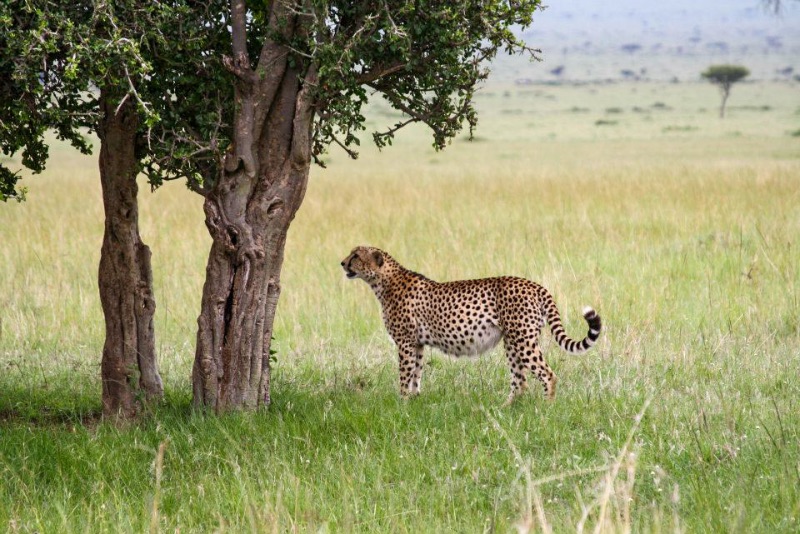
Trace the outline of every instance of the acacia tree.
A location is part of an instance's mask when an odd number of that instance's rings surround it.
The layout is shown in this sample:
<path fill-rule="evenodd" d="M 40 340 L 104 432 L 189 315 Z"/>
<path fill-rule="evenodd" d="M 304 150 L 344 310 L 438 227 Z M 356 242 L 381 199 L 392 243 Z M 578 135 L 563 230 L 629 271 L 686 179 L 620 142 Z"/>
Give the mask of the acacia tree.
<path fill-rule="evenodd" d="M 153 298 L 149 248 L 141 241 L 138 228 L 136 139 L 140 128 L 138 107 L 130 92 L 147 71 L 135 43 L 120 31 L 120 20 L 130 17 L 130 22 L 143 14 L 125 10 L 132 6 L 120 2 L 113 11 L 108 4 L 24 2 L 12 1 L 3 4 L 1 17 L 7 29 L 0 44 L 2 83 L 0 87 L 0 139 L 4 153 L 12 154 L 21 149 L 23 165 L 37 173 L 43 170 L 48 154 L 44 133 L 50 129 L 84 153 L 91 151 L 81 129 L 93 129 L 101 140 L 99 164 L 105 215 L 105 225 L 98 276 L 99 290 L 106 326 L 101 365 L 103 411 L 105 415 L 132 416 L 140 409 L 140 399 L 159 398 L 164 390 L 157 370 L 153 321 L 155 302 Z M 0 176 L 3 200 L 20 195 L 16 183 L 19 175 L 2 166 Z"/>
<path fill-rule="evenodd" d="M 734 65 L 711 65 L 700 75 L 705 79 L 720 87 L 722 98 L 720 109 L 720 118 L 724 118 L 726 103 L 730 93 L 731 86 L 751 74 L 748 69 L 742 66 Z"/>
<path fill-rule="evenodd" d="M 169 132 L 147 165 L 159 173 L 188 176 L 193 189 L 203 195 L 206 224 L 212 239 L 199 318 L 193 378 L 194 405 L 220 411 L 235 408 L 252 408 L 270 403 L 270 347 L 288 228 L 304 198 L 311 163 L 333 142 L 355 157 L 365 119 L 361 112 L 370 95 L 379 95 L 406 117 L 371 136 L 378 148 L 390 144 L 396 131 L 411 123 L 422 122 L 432 130 L 434 147 L 440 149 L 467 124 L 471 132 L 477 121 L 472 99 L 477 84 L 489 74 L 486 65 L 499 51 L 534 53 L 510 29 L 529 25 L 540 1 L 420 1 L 388 0 L 379 3 L 363 1 L 279 0 L 249 3 L 244 0 L 231 0 L 229 15 L 231 49 L 221 60 L 225 69 L 233 75 L 232 108 L 207 95 L 204 108 L 198 110 L 200 127 L 179 127 Z M 214 84 L 197 83 L 193 86 L 208 88 Z"/>
<path fill-rule="evenodd" d="M 107 330 L 101 360 L 103 414 L 129 417 L 141 410 L 143 400 L 162 397 L 163 389 L 157 369 L 153 320 L 155 301 L 153 296 L 150 250 L 142 241 L 138 229 L 137 177 L 147 150 L 147 133 L 161 120 L 154 106 L 142 99 L 161 92 L 160 79 L 152 75 L 152 64 L 162 56 L 178 62 L 182 55 L 199 56 L 197 49 L 209 50 L 218 34 L 207 31 L 206 10 L 193 7 L 215 4 L 155 3 L 130 0 L 111 3 L 78 2 L 62 3 L 11 0 L 0 5 L 0 21 L 5 29 L 0 35 L 0 144 L 5 155 L 22 151 L 22 164 L 35 172 L 42 172 L 49 152 L 44 135 L 48 128 L 86 154 L 91 146 L 83 136 L 84 129 L 94 130 L 100 139 L 99 164 L 105 214 L 105 226 L 98 276 L 99 291 Z M 0 200 L 23 197 L 25 191 L 17 186 L 19 175 L 0 165 Z M 181 101 L 171 107 L 179 113 L 167 114 L 167 122 L 184 113 Z"/>

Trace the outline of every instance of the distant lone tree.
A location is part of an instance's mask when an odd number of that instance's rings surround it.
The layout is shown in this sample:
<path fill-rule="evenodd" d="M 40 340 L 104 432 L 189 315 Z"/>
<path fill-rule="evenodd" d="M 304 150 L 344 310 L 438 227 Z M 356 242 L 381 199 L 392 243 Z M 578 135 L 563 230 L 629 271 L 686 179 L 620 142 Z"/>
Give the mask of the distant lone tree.
<path fill-rule="evenodd" d="M 719 86 L 722 94 L 722 100 L 720 108 L 720 118 L 724 118 L 725 108 L 730 91 L 732 85 L 748 76 L 750 73 L 748 69 L 742 66 L 734 65 L 713 65 L 701 74 L 702 77 Z"/>

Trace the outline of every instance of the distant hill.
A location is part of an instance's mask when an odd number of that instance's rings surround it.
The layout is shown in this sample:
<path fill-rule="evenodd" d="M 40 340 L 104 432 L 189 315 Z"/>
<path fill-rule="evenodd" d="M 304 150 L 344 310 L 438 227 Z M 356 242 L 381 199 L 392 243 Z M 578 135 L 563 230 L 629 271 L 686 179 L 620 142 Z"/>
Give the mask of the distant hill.
<path fill-rule="evenodd" d="M 528 44 L 542 49 L 543 62 L 531 64 L 519 58 L 497 58 L 490 83 L 525 83 L 555 81 L 592 81 L 638 79 L 669 81 L 697 81 L 700 72 L 712 63 L 734 63 L 746 65 L 752 73 L 751 79 L 792 79 L 800 74 L 800 0 L 784 0 L 785 8 L 780 16 L 767 12 L 760 0 L 614 0 L 610 2 L 591 0 L 553 0 L 536 18 L 533 26 L 522 34 Z"/>

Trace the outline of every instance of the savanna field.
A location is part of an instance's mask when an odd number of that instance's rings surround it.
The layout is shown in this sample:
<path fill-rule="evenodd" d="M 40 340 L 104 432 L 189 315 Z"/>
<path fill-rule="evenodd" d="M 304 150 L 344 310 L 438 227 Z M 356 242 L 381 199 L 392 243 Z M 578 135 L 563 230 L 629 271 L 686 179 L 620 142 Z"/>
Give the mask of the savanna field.
<path fill-rule="evenodd" d="M 57 144 L 45 174 L 24 179 L 29 200 L 0 207 L 0 528 L 13 532 L 158 531 L 508 532 L 513 530 L 675 532 L 797 532 L 800 528 L 800 106 L 797 83 L 755 82 L 735 86 L 725 120 L 717 118 L 718 94 L 710 84 L 622 84 L 563 86 L 487 86 L 477 96 L 481 121 L 473 142 L 460 138 L 436 154 L 424 129 L 403 131 L 382 154 L 365 146 L 357 162 L 333 150 L 326 170 L 314 168 L 305 202 L 289 232 L 276 332 L 270 409 L 218 417 L 192 412 L 190 374 L 209 237 L 204 227 L 201 198 L 175 182 L 151 194 L 140 181 L 142 239 L 152 248 L 157 305 L 156 336 L 167 399 L 143 419 L 123 427 L 101 420 L 99 363 L 104 333 L 96 280 L 103 220 L 96 158 Z M 501 408 L 508 392 L 508 373 L 501 346 L 479 359 L 458 360 L 427 350 L 421 396 L 405 402 L 398 397 L 396 353 L 381 323 L 379 305 L 365 283 L 346 280 L 338 263 L 359 243 L 382 247 L 407 267 L 440 281 L 514 273 L 542 283 L 553 293 L 571 337 L 586 335 L 580 308 L 592 304 L 603 318 L 605 329 L 595 349 L 580 357 L 562 353 L 545 330 L 545 357 L 559 378 L 558 398 L 547 403 L 538 383 L 512 406 Z M 387 106 L 375 103 L 368 114 L 373 128 L 397 121 Z"/>

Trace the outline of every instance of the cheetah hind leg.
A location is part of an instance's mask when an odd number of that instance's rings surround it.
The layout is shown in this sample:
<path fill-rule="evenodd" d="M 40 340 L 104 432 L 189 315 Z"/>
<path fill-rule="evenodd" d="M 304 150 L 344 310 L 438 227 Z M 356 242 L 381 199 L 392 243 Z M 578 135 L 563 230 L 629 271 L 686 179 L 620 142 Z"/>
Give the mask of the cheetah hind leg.
<path fill-rule="evenodd" d="M 552 370 L 544 360 L 538 343 L 527 342 L 522 348 L 507 345 L 506 349 L 511 373 L 511 390 L 504 406 L 510 405 L 516 397 L 525 391 L 528 387 L 526 374 L 530 374 L 534 376 L 543 384 L 546 399 L 550 401 L 555 400 L 557 379 Z"/>
<path fill-rule="evenodd" d="M 519 350 L 515 345 L 507 342 L 506 345 L 506 354 L 509 366 L 511 377 L 511 389 L 509 395 L 503 405 L 504 407 L 512 404 L 517 397 L 525 391 L 528 387 L 526 373 L 527 370 L 522 358 L 523 351 Z"/>
<path fill-rule="evenodd" d="M 530 350 L 531 355 L 526 363 L 526 366 L 529 373 L 537 378 L 542 384 L 544 388 L 547 400 L 552 401 L 555 399 L 556 391 L 557 378 L 550 367 L 543 359 L 541 349 L 538 344 L 533 344 Z"/>

